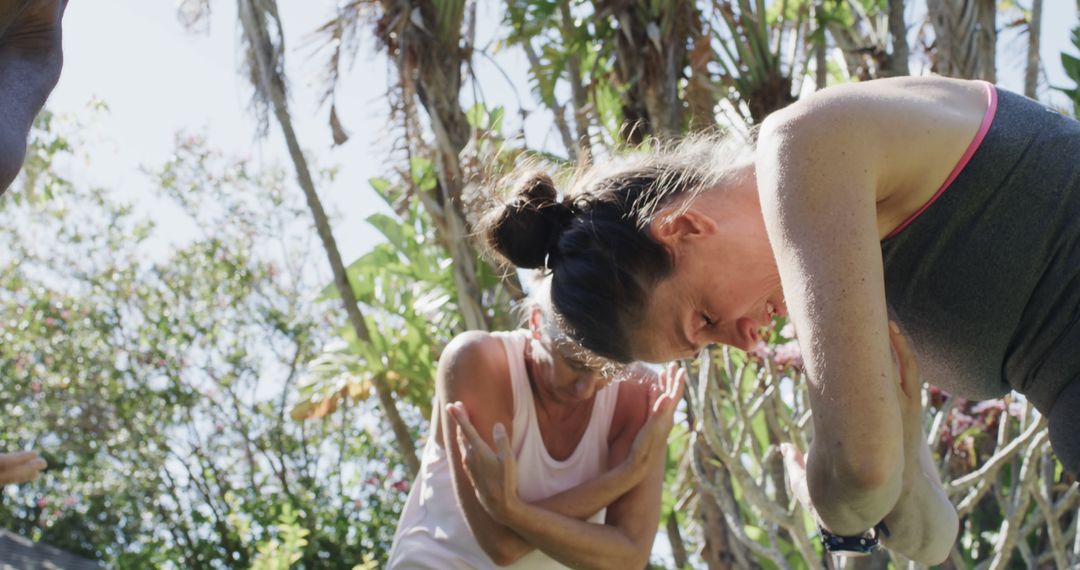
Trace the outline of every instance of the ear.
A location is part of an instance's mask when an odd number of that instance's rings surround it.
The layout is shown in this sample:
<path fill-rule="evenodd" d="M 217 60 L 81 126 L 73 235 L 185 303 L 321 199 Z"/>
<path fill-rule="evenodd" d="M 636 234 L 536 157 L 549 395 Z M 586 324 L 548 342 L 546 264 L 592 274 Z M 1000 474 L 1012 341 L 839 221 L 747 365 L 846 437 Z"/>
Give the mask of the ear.
<path fill-rule="evenodd" d="M 693 208 L 684 206 L 667 208 L 660 210 L 650 223 L 650 233 L 654 239 L 670 249 L 675 249 L 684 242 L 697 239 L 715 234 L 717 230 L 717 224 L 711 217 Z"/>

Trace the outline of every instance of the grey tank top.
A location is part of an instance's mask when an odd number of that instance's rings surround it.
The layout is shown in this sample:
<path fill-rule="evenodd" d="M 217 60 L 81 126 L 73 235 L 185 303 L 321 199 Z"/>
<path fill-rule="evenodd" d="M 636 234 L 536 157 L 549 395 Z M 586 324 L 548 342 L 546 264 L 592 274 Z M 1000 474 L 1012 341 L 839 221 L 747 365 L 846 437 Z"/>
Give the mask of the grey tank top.
<path fill-rule="evenodd" d="M 1047 414 L 1063 388 L 1080 376 L 1080 123 L 1026 97 L 990 87 L 993 98 L 988 110 L 989 127 L 967 162 L 948 186 L 900 231 L 882 241 L 887 303 L 891 314 L 911 340 L 925 381 L 968 399 L 994 398 L 1014 389 L 1026 395 L 1039 410 Z"/>

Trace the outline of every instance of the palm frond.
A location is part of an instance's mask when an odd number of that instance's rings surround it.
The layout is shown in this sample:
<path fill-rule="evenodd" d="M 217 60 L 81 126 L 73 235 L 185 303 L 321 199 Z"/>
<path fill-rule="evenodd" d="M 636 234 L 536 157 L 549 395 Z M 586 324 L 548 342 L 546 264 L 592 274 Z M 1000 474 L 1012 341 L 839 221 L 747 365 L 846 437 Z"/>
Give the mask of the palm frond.
<path fill-rule="evenodd" d="M 287 89 L 284 70 L 285 62 L 285 46 L 284 35 L 276 0 L 238 0 L 241 28 L 241 44 L 244 55 L 242 66 L 242 71 L 253 87 L 252 110 L 255 114 L 259 124 L 259 136 L 265 136 L 269 127 L 269 116 L 275 92 L 286 101 Z M 262 77 L 262 69 L 269 70 L 269 77 Z M 265 62 L 265 67 L 259 62 Z"/>

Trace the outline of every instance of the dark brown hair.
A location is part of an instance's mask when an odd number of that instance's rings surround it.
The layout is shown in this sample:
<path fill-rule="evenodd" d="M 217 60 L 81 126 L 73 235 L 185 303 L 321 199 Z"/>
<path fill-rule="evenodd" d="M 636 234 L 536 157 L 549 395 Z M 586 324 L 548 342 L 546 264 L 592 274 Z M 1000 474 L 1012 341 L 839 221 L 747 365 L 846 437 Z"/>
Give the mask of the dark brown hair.
<path fill-rule="evenodd" d="M 648 227 L 657 208 L 678 197 L 693 194 L 721 183 L 744 146 L 713 136 L 702 136 L 671 143 L 652 151 L 625 156 L 591 167 L 572 179 L 569 190 L 561 199 L 551 176 L 535 170 L 527 170 L 508 201 L 492 208 L 479 224 L 489 245 L 509 262 L 520 268 L 544 269 L 551 272 L 551 303 L 564 331 L 583 347 L 605 358 L 625 363 L 633 360 L 630 332 L 642 324 L 649 296 L 657 284 L 672 273 L 673 263 L 670 253 L 653 238 Z"/>

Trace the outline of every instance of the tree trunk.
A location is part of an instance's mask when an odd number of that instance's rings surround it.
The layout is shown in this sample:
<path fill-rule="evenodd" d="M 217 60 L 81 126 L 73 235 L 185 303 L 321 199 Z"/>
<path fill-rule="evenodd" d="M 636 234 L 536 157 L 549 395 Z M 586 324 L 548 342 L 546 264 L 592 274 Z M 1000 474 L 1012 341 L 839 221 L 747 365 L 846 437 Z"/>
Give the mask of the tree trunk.
<path fill-rule="evenodd" d="M 907 40 L 907 27 L 904 18 L 905 5 L 904 0 L 889 0 L 889 11 L 888 20 L 889 34 L 892 40 L 892 51 L 887 59 L 888 65 L 881 75 L 886 76 L 904 76 L 910 74 L 909 63 L 909 48 Z"/>
<path fill-rule="evenodd" d="M 682 130 L 683 102 L 679 97 L 678 88 L 687 59 L 687 48 L 693 37 L 700 15 L 694 3 L 688 0 L 671 0 L 655 19 L 651 14 L 649 3 L 625 2 L 610 0 L 593 0 L 597 17 L 610 17 L 619 23 L 615 39 L 615 72 L 622 89 L 624 123 L 630 128 L 626 137 L 628 143 L 637 144 L 648 134 L 663 138 L 679 135 Z"/>
<path fill-rule="evenodd" d="M 465 179 L 459 155 L 470 140 L 470 128 L 465 114 L 460 105 L 461 71 L 468 50 L 461 46 L 461 24 L 464 13 L 465 0 L 440 0 L 440 2 L 422 2 L 409 13 L 405 31 L 407 38 L 399 38 L 398 43 L 403 52 L 394 60 L 403 85 L 415 85 L 415 92 L 428 115 L 435 138 L 435 165 L 439 183 L 436 189 L 444 220 L 443 226 L 450 235 L 444 236 L 454 263 L 454 274 L 460 309 L 467 328 L 486 331 L 488 324 L 480 299 L 482 292 L 477 279 L 476 254 L 472 246 L 462 202 Z M 386 13 L 400 12 L 398 4 L 391 0 L 381 0 Z M 406 96 L 410 96 L 410 90 L 406 89 Z"/>
<path fill-rule="evenodd" d="M 675 568 L 682 569 L 686 567 L 688 563 L 688 554 L 686 550 L 686 546 L 681 534 L 676 514 L 673 511 L 668 517 L 665 525 L 667 534 L 672 551 L 672 555 Z"/>
<path fill-rule="evenodd" d="M 689 122 L 688 129 L 693 132 L 715 129 L 718 98 L 717 91 L 713 85 L 709 65 L 715 59 L 710 34 L 705 30 L 703 19 L 698 16 L 691 24 L 692 49 L 688 56 L 688 66 L 690 73 L 685 89 L 685 98 L 688 106 Z"/>
<path fill-rule="evenodd" d="M 927 8 L 930 21 L 934 30 L 935 43 L 931 58 L 933 72 L 945 76 L 972 79 L 981 79 L 992 82 L 996 82 L 996 8 L 994 0 L 927 0 Z"/>
<path fill-rule="evenodd" d="M 298 182 L 304 193 L 334 277 L 334 285 L 342 301 L 354 333 L 363 342 L 371 342 L 365 321 L 355 296 L 333 235 L 330 224 L 315 188 L 308 165 L 293 128 L 285 96 L 283 81 L 270 57 L 273 50 L 266 30 L 260 25 L 254 0 L 238 0 L 239 15 L 244 33 L 252 48 L 259 84 L 255 87 L 264 91 L 269 97 L 276 118 L 287 144 L 296 172 Z M 398 410 L 390 388 L 383 378 L 377 376 L 372 380 L 380 402 L 397 440 L 402 458 L 411 476 L 415 477 L 419 471 L 419 464 L 412 436 Z"/>
<path fill-rule="evenodd" d="M 563 39 L 563 44 L 569 51 L 567 59 L 567 73 L 566 78 L 571 88 L 571 96 L 576 134 L 576 152 L 579 160 L 591 161 L 592 151 L 588 129 L 589 125 L 588 102 L 586 92 L 582 83 L 583 79 L 580 57 L 578 51 L 574 46 L 574 37 L 576 29 L 568 0 L 561 0 L 559 4 L 560 14 L 560 29 Z"/>
<path fill-rule="evenodd" d="M 705 490 L 699 490 L 699 501 L 698 516 L 705 542 L 701 555 L 709 570 L 753 570 L 759 567 L 751 553 L 733 536 L 728 528 L 728 523 L 720 504 Z M 721 470 L 725 468 L 711 461 L 703 461 L 703 477 L 713 481 L 719 486 L 730 491 L 730 478 Z M 700 447 L 699 453 L 712 457 L 712 453 L 702 438 L 694 444 Z"/>
<path fill-rule="evenodd" d="M 828 36 L 826 33 L 825 17 L 823 12 L 824 8 L 824 0 L 815 0 L 813 3 L 813 19 L 820 32 L 820 40 L 814 45 L 815 71 L 815 90 L 819 90 L 827 87 L 828 75 Z"/>
<path fill-rule="evenodd" d="M 1040 67 L 1040 59 L 1039 55 L 1042 11 L 1042 0 L 1033 0 L 1029 25 L 1029 36 L 1027 58 L 1025 73 L 1024 92 L 1025 96 L 1033 99 L 1037 98 L 1038 78 Z"/>

